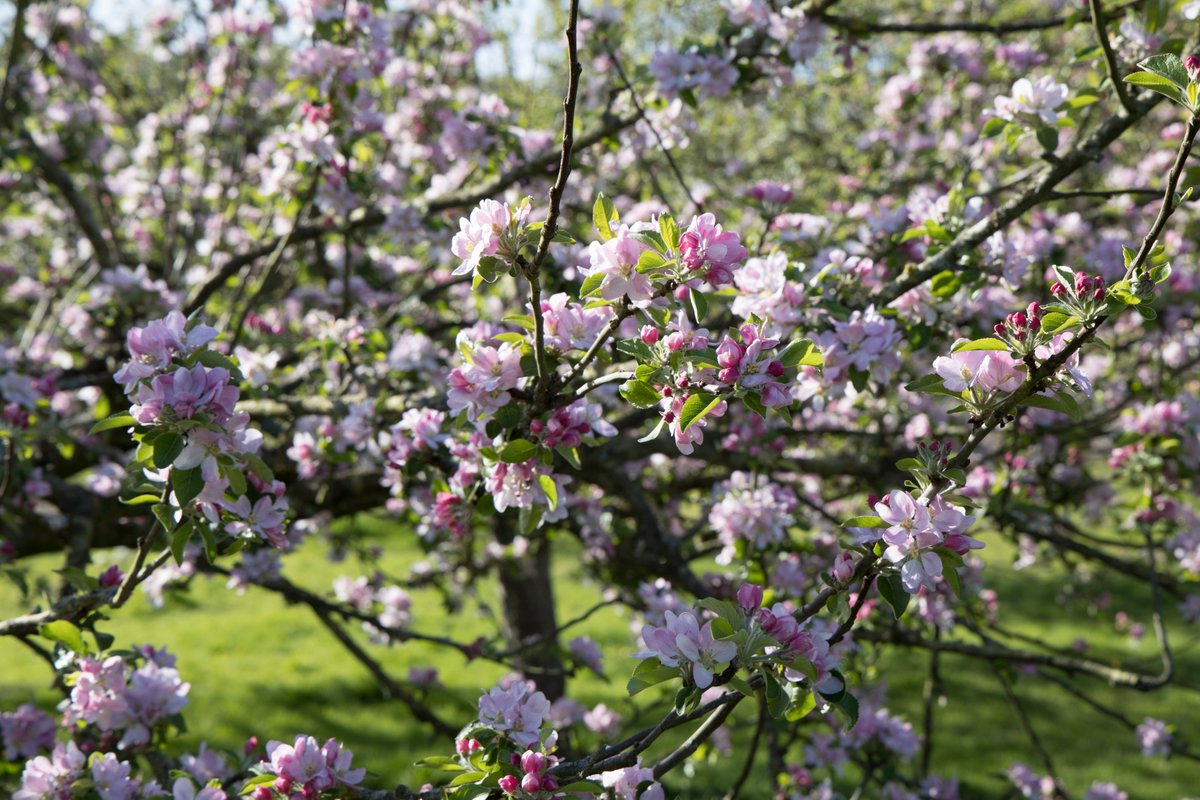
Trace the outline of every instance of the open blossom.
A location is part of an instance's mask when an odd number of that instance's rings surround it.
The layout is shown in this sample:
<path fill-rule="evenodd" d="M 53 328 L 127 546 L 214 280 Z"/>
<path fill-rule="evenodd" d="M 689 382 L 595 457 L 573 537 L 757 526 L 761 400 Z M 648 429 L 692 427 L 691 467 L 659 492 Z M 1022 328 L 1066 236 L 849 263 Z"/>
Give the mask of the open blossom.
<path fill-rule="evenodd" d="M 471 213 L 469 218 L 460 219 L 460 232 L 453 237 L 451 248 L 452 253 L 463 261 L 453 271 L 454 276 L 469 274 L 477 269 L 482 258 L 496 256 L 501 250 L 506 235 L 513 229 L 522 226 L 528 214 L 529 206 L 525 204 L 516 215 L 508 204 L 485 198 Z"/>
<path fill-rule="evenodd" d="M 1068 94 L 1068 87 L 1047 76 L 1042 76 L 1033 81 L 1023 77 L 1013 84 L 1010 96 L 1000 96 L 995 99 L 995 112 L 997 117 L 1010 121 L 1017 121 L 1023 116 L 1035 118 L 1046 125 L 1055 125 L 1062 115 L 1056 109 L 1066 101 Z"/>
<path fill-rule="evenodd" d="M 530 747 L 540 739 L 540 727 L 550 714 L 550 703 L 531 681 L 516 680 L 505 687 L 497 686 L 482 695 L 479 701 L 479 721 L 506 735 L 514 742 L 523 747 Z"/>
<path fill-rule="evenodd" d="M 703 277 L 710 284 L 717 287 L 733 283 L 734 272 L 747 257 L 749 252 L 741 245 L 738 233 L 726 232 L 711 213 L 705 213 L 695 217 L 680 238 L 679 247 L 682 265 L 691 272 L 703 271 Z"/>
<path fill-rule="evenodd" d="M 481 346 L 471 351 L 469 363 L 452 371 L 449 377 L 448 407 L 456 417 L 465 411 L 469 420 L 476 421 L 483 417 L 493 414 L 511 400 L 510 390 L 516 387 L 522 376 L 520 362 L 521 352 L 510 343 L 504 342 L 499 347 Z"/>
<path fill-rule="evenodd" d="M 899 350 L 904 334 L 897 328 L 895 320 L 881 315 L 872 304 L 864 311 L 856 311 L 846 320 L 835 320 L 833 329 L 821 333 L 813 340 L 820 346 L 824 360 L 823 378 L 829 383 L 838 383 L 849 379 L 852 370 L 867 373 L 881 385 L 887 385 L 900 366 Z"/>
<path fill-rule="evenodd" d="M 542 301 L 541 305 L 544 321 L 546 344 L 565 353 L 574 349 L 585 350 L 593 344 L 597 337 L 612 317 L 614 312 L 610 306 L 599 306 L 592 308 L 587 308 L 578 303 L 571 302 L 567 294 L 559 292 Z"/>
<path fill-rule="evenodd" d="M 352 751 L 343 748 L 333 739 L 329 739 L 322 747 L 314 737 L 301 734 L 296 737 L 293 746 L 274 740 L 267 744 L 266 751 L 271 772 L 278 776 L 275 786 L 280 789 L 280 783 L 287 787 L 285 794 L 294 786 L 307 796 L 341 785 L 353 787 L 360 783 L 365 774 L 365 769 L 351 769 Z"/>
<path fill-rule="evenodd" d="M 934 372 L 943 379 L 943 384 L 948 391 L 961 392 L 968 389 L 976 388 L 985 393 L 990 393 L 994 391 L 1011 392 L 1020 387 L 1024 379 L 1023 365 L 1005 351 L 961 350 L 950 355 L 936 358 L 933 363 Z"/>
<path fill-rule="evenodd" d="M 736 470 L 728 480 L 718 485 L 714 491 L 718 499 L 709 513 L 709 521 L 721 540 L 723 549 L 716 559 L 719 564 L 731 563 L 736 553 L 736 543 L 743 540 L 755 550 L 786 541 L 788 528 L 796 522 L 794 514 L 798 502 L 791 488 Z"/>
<path fill-rule="evenodd" d="M 600 288 L 601 296 L 610 301 L 626 297 L 637 307 L 648 306 L 653 297 L 653 287 L 647 275 L 637 272 L 636 267 L 641 255 L 647 248 L 631 236 L 629 227 L 623 224 L 617 227 L 614 237 L 605 242 L 591 242 L 588 252 L 593 274 L 604 275 Z"/>
<path fill-rule="evenodd" d="M 171 800 L 228 800 L 228 795 L 219 786 L 206 786 L 198 790 L 192 780 L 185 777 L 178 777 L 172 787 Z"/>
<path fill-rule="evenodd" d="M 692 612 L 684 612 L 678 615 L 668 610 L 665 614 L 666 623 L 663 627 L 643 626 L 642 637 L 649 649 L 634 655 L 641 658 L 656 656 L 664 666 L 684 668 L 690 675 L 696 686 L 703 689 L 711 686 L 715 674 L 724 670 L 737 653 L 737 645 L 732 642 L 714 640 L 710 621 L 701 626 Z"/>
<path fill-rule="evenodd" d="M 0 742 L 3 746 L 4 760 L 14 761 L 20 758 L 31 758 L 41 751 L 51 749 L 55 742 L 56 725 L 55 720 L 30 703 L 19 706 L 15 711 L 0 713 Z"/>
<path fill-rule="evenodd" d="M 1148 717 L 1134 730 L 1140 748 L 1143 755 L 1149 757 L 1170 755 L 1171 749 L 1171 737 L 1166 725 L 1163 721 Z"/>
<path fill-rule="evenodd" d="M 204 324 L 195 325 L 187 331 L 187 320 L 179 310 L 172 310 L 164 319 L 152 321 L 142 328 L 133 327 L 127 335 L 127 345 L 132 358 L 115 375 L 116 382 L 124 386 L 127 393 L 131 390 L 131 386 L 168 366 L 175 355 L 186 355 L 206 345 L 217 336 L 217 330 Z"/>
<path fill-rule="evenodd" d="M 13 800 L 68 800 L 72 795 L 71 785 L 82 776 L 87 758 L 71 740 L 65 744 L 60 743 L 56 745 L 51 756 L 37 756 L 26 763 L 22 775 L 20 787 L 13 796 Z"/>
<path fill-rule="evenodd" d="M 663 787 L 654 778 L 653 770 L 647 767 L 642 767 L 640 756 L 636 765 L 631 767 L 601 773 L 599 777 L 605 788 L 609 789 L 618 800 L 664 800 L 665 796 Z M 638 786 L 650 783 L 639 795 Z"/>

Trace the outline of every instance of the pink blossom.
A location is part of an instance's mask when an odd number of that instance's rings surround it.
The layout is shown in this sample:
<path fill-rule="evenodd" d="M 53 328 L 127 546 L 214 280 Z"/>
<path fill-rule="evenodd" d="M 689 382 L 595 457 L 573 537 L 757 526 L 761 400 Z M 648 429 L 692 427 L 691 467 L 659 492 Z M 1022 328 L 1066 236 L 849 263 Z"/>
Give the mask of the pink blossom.
<path fill-rule="evenodd" d="M 703 270 L 705 280 L 713 286 L 722 286 L 732 283 L 735 271 L 748 256 L 748 252 L 741 244 L 737 233 L 723 231 L 722 226 L 716 223 L 715 216 L 709 212 L 695 217 L 680 238 L 679 247 L 683 266 L 692 272 Z"/>
<path fill-rule="evenodd" d="M 696 686 L 703 689 L 711 685 L 715 674 L 724 670 L 737 653 L 737 646 L 732 642 L 714 640 L 710 621 L 701 626 L 692 612 L 675 613 L 668 610 L 665 615 L 666 624 L 662 627 L 647 625 L 643 627 L 642 637 L 649 649 L 634 655 L 641 658 L 656 656 L 664 666 L 684 668 L 690 675 Z"/>

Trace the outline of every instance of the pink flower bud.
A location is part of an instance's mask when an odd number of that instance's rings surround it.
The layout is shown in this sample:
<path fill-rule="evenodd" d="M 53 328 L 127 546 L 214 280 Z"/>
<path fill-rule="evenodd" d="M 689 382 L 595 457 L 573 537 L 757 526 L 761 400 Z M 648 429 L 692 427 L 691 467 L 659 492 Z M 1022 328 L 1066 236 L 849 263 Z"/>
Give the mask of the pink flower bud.
<path fill-rule="evenodd" d="M 769 634 L 779 627 L 779 621 L 771 611 L 767 609 L 760 609 L 756 615 L 756 619 L 761 629 L 765 632 Z"/>
<path fill-rule="evenodd" d="M 527 773 L 539 774 L 544 771 L 546 764 L 546 759 L 544 755 L 535 751 L 528 750 L 521 756 L 520 763 L 523 770 Z"/>
<path fill-rule="evenodd" d="M 528 773 L 520 780 L 520 785 L 523 791 L 532 794 L 538 792 L 541 788 L 541 780 L 539 775 Z"/>
<path fill-rule="evenodd" d="M 736 382 L 740 376 L 740 371 L 735 367 L 731 367 L 720 370 L 718 374 L 718 379 L 723 383 L 728 384 L 732 384 Z"/>
<path fill-rule="evenodd" d="M 519 784 L 518 780 L 515 776 L 509 775 L 505 775 L 499 779 L 499 788 L 507 794 L 512 795 L 518 790 Z"/>
<path fill-rule="evenodd" d="M 273 794 L 269 788 L 265 786 L 259 786 L 254 789 L 252 796 L 253 800 L 272 800 Z"/>
<path fill-rule="evenodd" d="M 641 341 L 647 345 L 654 345 L 659 340 L 659 330 L 651 325 L 644 325 L 641 329 L 640 333 Z"/>
<path fill-rule="evenodd" d="M 469 748 L 468 741 L 464 739 L 458 739 L 455 743 L 455 749 L 458 755 L 465 757 L 469 752 Z"/>
<path fill-rule="evenodd" d="M 1028 305 L 1026 313 L 1030 318 L 1039 317 L 1041 316 L 1041 306 L 1037 301 L 1033 301 Z"/>
<path fill-rule="evenodd" d="M 292 784 L 291 779 L 281 776 L 274 781 L 274 789 L 281 794 L 286 795 L 290 792 Z"/>
<path fill-rule="evenodd" d="M 124 575 L 116 565 L 114 565 L 99 576 L 98 582 L 101 587 L 109 588 L 119 586 L 123 581 Z"/>
<path fill-rule="evenodd" d="M 1200 81 L 1200 57 L 1194 54 L 1187 56 L 1184 60 L 1184 65 L 1190 80 L 1194 82 Z"/>
<path fill-rule="evenodd" d="M 855 568 L 854 558 L 852 554 L 848 552 L 841 552 L 835 559 L 832 570 L 832 574 L 835 581 L 839 583 L 847 583 L 853 576 Z"/>
<path fill-rule="evenodd" d="M 256 736 L 252 736 L 247 739 L 243 746 L 244 753 L 248 755 L 254 752 L 258 747 L 258 740 Z"/>
<path fill-rule="evenodd" d="M 718 347 L 716 351 L 717 362 L 722 367 L 726 368 L 737 367 L 740 363 L 745 354 L 745 347 L 729 338 L 726 338 Z"/>
<path fill-rule="evenodd" d="M 785 368 L 781 361 L 773 360 L 768 363 L 766 370 L 767 374 L 774 378 L 782 377 L 785 371 Z"/>
<path fill-rule="evenodd" d="M 512 753 L 509 758 L 510 765 L 514 766 L 518 766 L 520 763 L 520 755 L 516 753 Z"/>
<path fill-rule="evenodd" d="M 531 433 L 537 434 L 541 433 L 544 429 L 544 423 L 540 420 L 535 419 L 530 422 L 529 426 Z"/>
<path fill-rule="evenodd" d="M 545 776 L 542 780 L 542 788 L 544 791 L 553 792 L 557 790 L 559 786 L 556 779 L 551 776 Z"/>
<path fill-rule="evenodd" d="M 1062 283 L 1056 282 L 1051 288 L 1051 293 L 1053 296 L 1061 298 L 1067 294 L 1067 289 Z"/>
<path fill-rule="evenodd" d="M 740 607 L 747 612 L 752 612 L 760 608 L 762 604 L 764 592 L 763 587 L 753 584 L 744 584 L 738 589 L 737 596 L 737 600 Z"/>

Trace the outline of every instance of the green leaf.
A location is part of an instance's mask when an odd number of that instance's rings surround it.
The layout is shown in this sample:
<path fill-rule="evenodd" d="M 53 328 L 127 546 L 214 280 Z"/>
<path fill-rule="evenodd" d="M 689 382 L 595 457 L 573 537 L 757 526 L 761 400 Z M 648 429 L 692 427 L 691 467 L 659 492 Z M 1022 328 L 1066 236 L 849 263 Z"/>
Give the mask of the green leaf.
<path fill-rule="evenodd" d="M 1180 90 L 1185 90 L 1191 82 L 1182 58 L 1175 54 L 1164 53 L 1149 57 L 1138 63 L 1139 68 L 1163 77 Z"/>
<path fill-rule="evenodd" d="M 453 787 L 468 784 L 477 783 L 484 780 L 488 777 L 488 773 L 475 771 L 476 772 L 466 772 L 457 776 L 448 784 Z"/>
<path fill-rule="evenodd" d="M 663 266 L 667 262 L 656 250 L 648 249 L 641 253 L 636 266 L 636 270 L 640 273 L 648 272 Z"/>
<path fill-rule="evenodd" d="M 841 528 L 884 528 L 889 527 L 889 524 L 877 516 L 866 515 L 864 516 L 856 516 L 842 523 Z"/>
<path fill-rule="evenodd" d="M 701 323 L 708 311 L 708 301 L 704 294 L 696 289 L 689 290 L 689 300 L 693 314 L 694 319 L 697 324 Z"/>
<path fill-rule="evenodd" d="M 184 559 L 185 550 L 194 531 L 195 525 L 190 519 L 176 528 L 172 535 L 170 543 L 170 548 L 173 557 L 177 565 L 181 565 Z"/>
<path fill-rule="evenodd" d="M 184 437 L 175 432 L 165 432 L 155 439 L 153 445 L 153 463 L 156 468 L 163 469 L 172 465 L 175 460 L 183 450 L 186 443 Z"/>
<path fill-rule="evenodd" d="M 274 475 L 272 471 L 261 458 L 256 455 L 250 454 L 244 454 L 240 457 L 253 474 L 268 485 L 274 481 Z"/>
<path fill-rule="evenodd" d="M 902 471 L 910 472 L 924 469 L 924 464 L 916 458 L 906 458 L 896 462 L 896 468 Z"/>
<path fill-rule="evenodd" d="M 239 794 L 244 795 L 250 794 L 259 786 L 272 784 L 277 778 L 276 774 L 270 773 L 256 776 L 248 780 L 243 786 Z"/>
<path fill-rule="evenodd" d="M 593 222 L 602 241 L 607 241 L 615 237 L 612 229 L 613 225 L 619 223 L 619 216 L 612 202 L 601 192 L 593 205 Z"/>
<path fill-rule="evenodd" d="M 795 687 L 785 717 L 788 722 L 795 722 L 801 720 L 814 710 L 817 704 L 815 695 L 812 691 Z"/>
<path fill-rule="evenodd" d="M 642 660 L 635 669 L 627 684 L 628 695 L 633 696 L 650 687 L 679 676 L 679 668 L 667 667 L 663 666 L 655 656 Z"/>
<path fill-rule="evenodd" d="M 809 339 L 805 338 L 791 342 L 782 352 L 777 355 L 778 360 L 786 367 L 790 368 L 799 365 L 812 350 L 815 344 Z"/>
<path fill-rule="evenodd" d="M 196 353 L 194 357 L 195 361 L 211 369 L 219 368 L 224 369 L 229 372 L 232 378 L 236 382 L 242 381 L 243 377 L 238 365 L 228 357 L 216 351 L 204 349 Z"/>
<path fill-rule="evenodd" d="M 950 297 L 961 287 L 963 280 L 961 275 L 948 269 L 933 276 L 930 282 L 931 293 L 936 297 L 943 299 Z"/>
<path fill-rule="evenodd" d="M 537 452 L 538 446 L 531 442 L 523 438 L 519 438 L 509 441 L 499 452 L 498 457 L 500 461 L 507 463 L 523 463 L 533 457 Z"/>
<path fill-rule="evenodd" d="M 1082 411 L 1073 397 L 1068 392 L 1061 392 L 1050 395 L 1033 394 L 1021 401 L 1020 405 L 1040 408 L 1065 414 L 1075 421 L 1079 421 L 1083 415 Z"/>
<path fill-rule="evenodd" d="M 952 347 L 951 353 L 967 351 L 1008 351 L 1008 345 L 1002 341 L 993 337 L 988 337 L 979 339 L 962 342 Z"/>
<path fill-rule="evenodd" d="M 556 483 L 550 475 L 538 475 L 538 481 L 549 502 L 549 507 L 551 511 L 556 509 L 558 500 Z"/>
<path fill-rule="evenodd" d="M 576 470 L 581 469 L 581 463 L 578 452 L 575 448 L 570 448 L 563 445 L 558 445 L 553 449 L 569 464 Z"/>
<path fill-rule="evenodd" d="M 679 427 L 681 431 L 685 431 L 713 410 L 721 401 L 720 397 L 701 392 L 690 396 L 685 402 L 680 412 Z"/>
<path fill-rule="evenodd" d="M 639 408 L 648 408 L 657 405 L 661 398 L 659 392 L 649 383 L 639 380 L 628 380 L 620 388 L 620 394 L 631 404 Z"/>
<path fill-rule="evenodd" d="M 1003 132 L 1009 123 L 1005 120 L 998 117 L 991 117 L 985 123 L 980 134 L 982 138 L 991 138 Z"/>
<path fill-rule="evenodd" d="M 67 620 L 57 620 L 42 625 L 39 632 L 42 637 L 61 644 L 79 655 L 84 655 L 88 654 L 88 648 L 83 638 L 80 628 Z"/>
<path fill-rule="evenodd" d="M 769 713 L 773 718 L 780 719 L 787 713 L 791 699 L 784 690 L 774 675 L 768 672 L 763 672 L 764 693 Z"/>
<path fill-rule="evenodd" d="M 680 234 L 678 226 L 672 216 L 668 214 L 663 214 L 659 219 L 659 228 L 663 239 L 668 248 L 673 251 L 678 249 Z"/>
<path fill-rule="evenodd" d="M 1168 79 L 1160 75 L 1148 72 L 1135 72 L 1125 77 L 1123 81 L 1138 86 L 1143 87 L 1164 95 L 1178 103 L 1184 102 L 1182 92 Z"/>
<path fill-rule="evenodd" d="M 536 326 L 535 322 L 532 316 L 528 315 L 508 315 L 503 317 L 503 322 L 518 326 L 530 331 L 535 330 Z"/>
<path fill-rule="evenodd" d="M 629 234 L 632 239 L 661 252 L 667 250 L 666 244 L 662 237 L 655 231 L 636 231 Z"/>
<path fill-rule="evenodd" d="M 174 506 L 166 503 L 157 503 L 152 507 L 152 511 L 155 517 L 161 525 L 164 531 L 169 533 L 175 529 L 176 525 Z"/>
<path fill-rule="evenodd" d="M 959 398 L 960 393 L 953 392 L 944 388 L 943 378 L 936 374 L 930 374 L 917 379 L 909 383 L 905 387 L 907 391 L 918 393 L 941 394 Z"/>
<path fill-rule="evenodd" d="M 92 427 L 89 431 L 89 435 L 93 435 L 100 432 L 117 428 L 127 428 L 137 425 L 136 420 L 127 412 L 119 412 L 97 422 Z"/>
<path fill-rule="evenodd" d="M 195 499 L 204 488 L 205 482 L 202 476 L 200 466 L 187 470 L 172 469 L 170 473 L 170 483 L 180 507 L 185 507 Z"/>
<path fill-rule="evenodd" d="M 604 272 L 597 270 L 587 276 L 580 288 L 579 295 L 580 299 L 586 298 L 599 292 L 606 276 Z"/>
<path fill-rule="evenodd" d="M 902 618 L 911 598 L 903 586 L 900 576 L 895 574 L 880 576 L 877 584 L 880 594 L 892 608 L 897 619 Z"/>
<path fill-rule="evenodd" d="M 834 703 L 847 717 L 849 721 L 849 728 L 853 728 L 857 723 L 859 716 L 859 704 L 856 698 L 848 692 L 845 692 L 839 700 Z"/>
<path fill-rule="evenodd" d="M 1049 153 L 1053 153 L 1057 150 L 1059 142 L 1059 135 L 1056 128 L 1045 126 L 1038 126 L 1035 130 L 1035 137 L 1044 150 Z"/>

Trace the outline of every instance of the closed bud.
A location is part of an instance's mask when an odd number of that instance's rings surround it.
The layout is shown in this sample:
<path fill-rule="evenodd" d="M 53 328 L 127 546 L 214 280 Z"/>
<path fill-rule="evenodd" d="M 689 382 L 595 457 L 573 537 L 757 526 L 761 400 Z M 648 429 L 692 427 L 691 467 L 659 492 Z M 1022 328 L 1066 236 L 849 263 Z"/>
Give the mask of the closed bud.
<path fill-rule="evenodd" d="M 272 800 L 273 794 L 267 786 L 257 786 L 252 793 L 252 800 Z"/>
<path fill-rule="evenodd" d="M 650 325 L 645 325 L 641 328 L 640 335 L 641 341 L 647 345 L 653 345 L 659 340 L 659 333 L 658 329 Z"/>
<path fill-rule="evenodd" d="M 526 792 L 532 794 L 538 792 L 541 788 L 541 779 L 539 775 L 528 773 L 522 777 L 520 783 L 521 789 Z"/>
<path fill-rule="evenodd" d="M 274 785 L 275 790 L 281 794 L 286 795 L 290 792 L 292 784 L 291 779 L 281 776 L 276 778 L 273 785 Z"/>
<path fill-rule="evenodd" d="M 737 600 L 740 607 L 747 612 L 752 612 L 760 608 L 762 604 L 764 593 L 763 587 L 753 584 L 743 584 L 739 589 L 737 593 Z"/>
<path fill-rule="evenodd" d="M 756 615 L 756 619 L 761 629 L 765 632 L 769 634 L 778 628 L 780 622 L 769 609 L 760 609 Z"/>
<path fill-rule="evenodd" d="M 1056 282 L 1051 288 L 1051 294 L 1056 297 L 1064 297 L 1067 293 L 1067 289 L 1062 283 Z"/>
<path fill-rule="evenodd" d="M 499 779 L 499 788 L 507 794 L 512 795 L 518 790 L 519 784 L 518 780 L 515 776 L 509 775 L 505 775 Z"/>
<path fill-rule="evenodd" d="M 1194 82 L 1200 81 L 1200 56 L 1194 55 L 1187 56 L 1184 60 L 1184 65 L 1190 80 Z"/>
<path fill-rule="evenodd" d="M 546 763 L 546 759 L 544 755 L 535 751 L 527 750 L 521 757 L 520 762 L 521 768 L 527 773 L 539 774 L 545 769 Z"/>
<path fill-rule="evenodd" d="M 782 377 L 785 371 L 785 368 L 781 361 L 773 360 L 768 363 L 766 370 L 767 374 L 774 378 Z"/>
<path fill-rule="evenodd" d="M 1007 330 L 1006 326 L 1002 323 L 998 323 L 993 328 L 994 332 L 998 335 L 1004 335 Z"/>
<path fill-rule="evenodd" d="M 559 786 L 556 779 L 551 776 L 545 776 L 542 780 L 542 787 L 544 791 L 553 792 L 557 790 Z"/>

